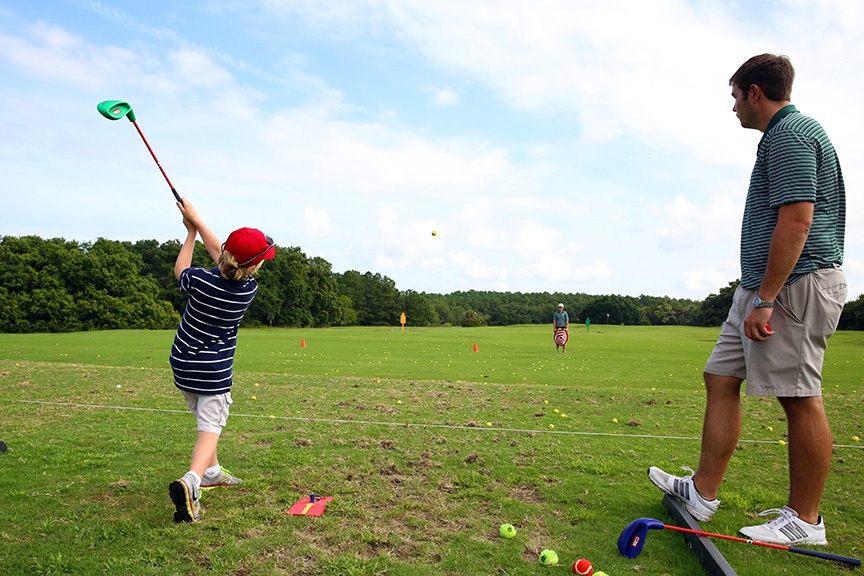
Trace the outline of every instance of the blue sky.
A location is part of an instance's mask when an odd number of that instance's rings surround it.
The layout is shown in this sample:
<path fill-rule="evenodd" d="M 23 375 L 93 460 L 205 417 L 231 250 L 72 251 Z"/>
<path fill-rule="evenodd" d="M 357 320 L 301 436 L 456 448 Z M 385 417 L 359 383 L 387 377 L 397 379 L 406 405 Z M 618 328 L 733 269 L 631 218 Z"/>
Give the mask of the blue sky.
<path fill-rule="evenodd" d="M 824 125 L 841 156 L 848 196 L 846 267 L 852 299 L 864 291 L 864 234 L 861 230 L 864 122 L 857 103 L 862 92 L 864 7 L 855 1 L 796 1 L 759 3 L 664 0 L 660 2 L 622 1 L 332 0 L 117 1 L 51 0 L 27 2 L 0 0 L 0 166 L 4 187 L 0 234 L 78 240 L 181 239 L 185 233 L 169 190 L 130 122 L 105 120 L 95 111 L 98 101 L 121 98 L 133 105 L 141 128 L 178 191 L 192 202 L 220 238 L 241 225 L 262 228 L 282 244 L 328 260 L 336 271 L 374 271 L 393 278 L 398 288 L 446 294 L 457 290 L 552 291 L 703 298 L 737 278 L 740 219 L 759 132 L 742 129 L 733 113 L 728 78 L 748 57 L 762 52 L 787 53 L 798 71 L 792 102 Z"/>

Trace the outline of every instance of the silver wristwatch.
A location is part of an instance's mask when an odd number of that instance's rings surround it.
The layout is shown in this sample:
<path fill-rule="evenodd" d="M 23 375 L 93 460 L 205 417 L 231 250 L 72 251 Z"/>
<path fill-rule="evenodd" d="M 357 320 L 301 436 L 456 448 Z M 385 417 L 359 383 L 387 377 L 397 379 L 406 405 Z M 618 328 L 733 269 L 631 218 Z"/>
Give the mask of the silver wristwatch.
<path fill-rule="evenodd" d="M 756 296 L 753 301 L 754 308 L 774 308 L 774 301 L 767 301 L 762 299 L 758 296 Z"/>

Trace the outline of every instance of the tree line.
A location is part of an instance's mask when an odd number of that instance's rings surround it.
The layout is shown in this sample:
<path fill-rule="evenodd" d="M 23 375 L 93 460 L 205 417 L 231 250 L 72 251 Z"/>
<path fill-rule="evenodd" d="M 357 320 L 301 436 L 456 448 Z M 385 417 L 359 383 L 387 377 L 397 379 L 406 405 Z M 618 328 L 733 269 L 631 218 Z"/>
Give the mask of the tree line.
<path fill-rule="evenodd" d="M 392 279 L 374 272 L 334 272 L 330 263 L 319 257 L 308 257 L 299 247 L 277 247 L 277 258 L 266 263 L 257 274 L 260 290 L 243 321 L 243 326 L 306 327 L 399 325 L 403 311 L 411 326 L 494 326 L 551 323 L 552 313 L 559 302 L 564 302 L 572 324 L 588 322 L 592 324 L 717 326 L 724 321 L 737 281 L 700 301 L 650 296 L 593 295 L 578 293 L 459 291 L 448 294 L 434 294 L 398 289 Z M 0 333 L 61 332 L 112 329 L 174 329 L 187 300 L 177 287 L 173 271 L 180 241 L 141 240 L 133 243 L 103 239 L 82 243 L 60 239 L 0 236 Z M 839 328 L 864 330 L 864 296 L 846 305 Z M 212 268 L 213 262 L 200 241 L 193 252 L 193 264 Z"/>

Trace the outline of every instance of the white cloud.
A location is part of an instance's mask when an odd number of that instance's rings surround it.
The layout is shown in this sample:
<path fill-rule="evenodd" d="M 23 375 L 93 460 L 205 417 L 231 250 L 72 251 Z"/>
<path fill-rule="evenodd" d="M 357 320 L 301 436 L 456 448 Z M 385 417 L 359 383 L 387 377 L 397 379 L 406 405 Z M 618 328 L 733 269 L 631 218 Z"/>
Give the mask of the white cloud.
<path fill-rule="evenodd" d="M 508 275 L 506 269 L 502 266 L 486 263 L 482 257 L 464 252 L 455 252 L 448 255 L 451 261 L 459 266 L 462 274 L 468 278 L 478 280 L 488 280 L 501 283 L 506 282 Z"/>
<path fill-rule="evenodd" d="M 743 204 L 734 202 L 726 195 L 713 196 L 704 206 L 681 195 L 679 195 L 663 207 L 658 215 L 660 226 L 657 230 L 661 248 L 670 252 L 693 250 L 706 245 L 715 246 L 719 243 L 737 246 Z"/>
<path fill-rule="evenodd" d="M 307 236 L 314 237 L 319 237 L 329 235 L 333 230 L 329 215 L 326 209 L 322 208 L 314 208 L 307 205 L 304 209 L 304 232 Z"/>
<path fill-rule="evenodd" d="M 433 104 L 438 107 L 449 107 L 459 105 L 459 95 L 453 89 L 436 89 L 433 95 Z"/>
<path fill-rule="evenodd" d="M 695 293 L 702 293 L 706 296 L 712 293 L 716 293 L 722 288 L 728 285 L 731 280 L 727 272 L 709 268 L 690 271 L 682 274 L 682 282 L 686 289 Z"/>
<path fill-rule="evenodd" d="M 218 88 L 232 84 L 233 78 L 225 69 L 215 64 L 208 55 L 198 50 L 187 49 L 170 52 L 167 57 L 169 63 L 171 63 L 177 76 L 194 87 Z"/>

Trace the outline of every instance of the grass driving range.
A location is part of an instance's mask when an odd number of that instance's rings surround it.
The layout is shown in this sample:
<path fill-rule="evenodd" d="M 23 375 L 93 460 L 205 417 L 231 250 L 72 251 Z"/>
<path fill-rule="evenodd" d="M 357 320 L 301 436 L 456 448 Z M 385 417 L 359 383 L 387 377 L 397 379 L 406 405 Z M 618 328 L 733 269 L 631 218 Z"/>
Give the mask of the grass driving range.
<path fill-rule="evenodd" d="M 691 576 L 702 571 L 680 536 L 668 531 L 652 532 L 640 557 L 629 561 L 616 550 L 617 535 L 633 519 L 645 516 L 669 522 L 660 495 L 644 474 L 652 463 L 672 471 L 697 464 L 704 397 L 700 373 L 718 332 L 715 328 L 593 326 L 572 328 L 567 354 L 557 354 L 548 325 L 496 328 L 334 328 L 323 330 L 256 329 L 240 331 L 231 417 L 220 444 L 220 462 L 246 482 L 237 488 L 211 490 L 202 496 L 203 519 L 195 525 L 174 524 L 166 486 L 185 471 L 195 436 L 194 421 L 172 383 L 167 357 L 174 331 L 130 331 L 0 336 L 0 437 L 9 447 L 0 457 L 0 574 L 448 575 L 469 574 L 504 575 L 565 574 L 575 558 L 586 557 L 611 576 L 634 573 Z M 864 377 L 864 332 L 839 332 L 831 339 L 824 369 L 826 403 L 836 445 L 823 503 L 830 553 L 861 558 L 864 503 L 859 495 L 864 465 L 861 418 Z M 786 425 L 776 400 L 745 397 L 742 438 L 721 490 L 722 508 L 704 529 L 733 536 L 741 526 L 759 523 L 754 513 L 786 504 Z M 720 540 L 714 542 L 740 575 L 806 575 L 835 573 L 842 564 Z M 291 504 L 310 493 L 335 497 L 320 519 L 285 515 Z M 557 551 L 562 563 L 555 569 L 538 566 L 537 555 L 546 547 Z M 497 536 L 503 522 L 515 524 L 518 534 L 508 541 Z"/>

